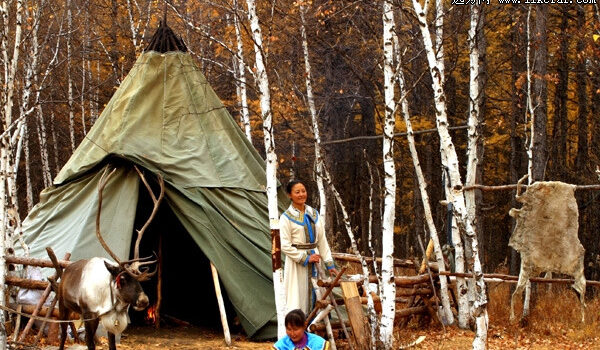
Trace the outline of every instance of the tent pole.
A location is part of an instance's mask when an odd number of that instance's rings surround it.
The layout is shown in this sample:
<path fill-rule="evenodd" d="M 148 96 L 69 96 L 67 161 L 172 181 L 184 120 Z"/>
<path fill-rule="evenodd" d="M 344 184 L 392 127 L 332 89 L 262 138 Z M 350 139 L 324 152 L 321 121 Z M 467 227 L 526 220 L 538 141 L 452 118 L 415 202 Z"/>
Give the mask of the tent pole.
<path fill-rule="evenodd" d="M 231 338 L 228 325 L 226 311 L 225 313 L 225 308 L 222 295 L 217 270 L 212 262 L 210 263 L 215 289 L 215 291 L 217 298 L 221 320 L 222 325 L 224 334 L 225 341 L 227 346 L 231 346 Z"/>
<path fill-rule="evenodd" d="M 162 260 L 162 234 L 159 234 L 158 251 L 157 281 L 157 299 L 155 311 L 155 327 L 156 329 L 160 328 L 160 309 L 162 301 L 162 271 L 163 267 Z"/>

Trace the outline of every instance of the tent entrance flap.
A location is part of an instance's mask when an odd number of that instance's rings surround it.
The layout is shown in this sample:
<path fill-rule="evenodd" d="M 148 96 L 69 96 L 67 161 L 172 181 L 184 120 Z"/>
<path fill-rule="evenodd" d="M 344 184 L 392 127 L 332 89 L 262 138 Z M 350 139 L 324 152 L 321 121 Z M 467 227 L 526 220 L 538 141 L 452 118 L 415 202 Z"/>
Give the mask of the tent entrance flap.
<path fill-rule="evenodd" d="M 162 322 L 169 326 L 177 323 L 173 319 L 183 321 L 198 326 L 217 329 L 221 328 L 220 316 L 214 288 L 209 260 L 172 212 L 168 204 L 163 202 L 155 218 L 146 231 L 140 245 L 140 258 L 155 254 L 160 257 L 162 266 L 160 276 L 158 272 L 151 280 L 142 283 L 142 287 L 149 297 L 151 306 L 156 305 L 158 298 L 157 286 L 160 277 L 161 281 L 161 303 L 159 312 Z M 152 202 L 147 192 L 141 188 L 135 221 L 136 230 L 142 227 L 148 218 L 152 209 Z M 235 325 L 235 312 L 225 290 L 222 289 L 229 325 Z M 131 311 L 130 315 L 133 324 L 142 325 L 151 323 L 146 318 L 147 310 L 140 312 Z M 131 251 L 134 247 L 136 232 L 132 238 Z"/>

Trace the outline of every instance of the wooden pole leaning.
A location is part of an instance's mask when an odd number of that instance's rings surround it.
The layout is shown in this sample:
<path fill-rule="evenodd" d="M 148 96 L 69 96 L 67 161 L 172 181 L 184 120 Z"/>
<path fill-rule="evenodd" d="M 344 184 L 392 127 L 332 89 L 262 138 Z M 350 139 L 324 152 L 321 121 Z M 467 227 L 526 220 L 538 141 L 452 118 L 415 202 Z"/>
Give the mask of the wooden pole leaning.
<path fill-rule="evenodd" d="M 319 306 L 319 302 L 321 302 L 326 299 L 336 285 L 338 285 L 341 278 L 345 271 L 346 271 L 347 267 L 343 267 L 342 269 L 331 284 L 330 284 L 325 292 L 319 300 L 315 303 L 315 307 L 307 317 L 305 328 L 307 328 L 311 319 L 316 315 L 319 309 L 318 304 Z"/>
<path fill-rule="evenodd" d="M 337 303 L 333 294 L 329 294 L 329 298 L 331 303 L 333 306 L 341 325 L 344 334 L 346 338 L 346 339 L 350 339 L 350 336 L 344 322 L 341 314 L 338 307 Z M 329 279 L 325 274 L 325 272 L 322 265 L 318 264 L 317 266 L 319 275 L 321 279 Z M 349 343 L 351 350 L 355 350 L 353 344 Z M 322 288 L 315 285 L 314 287 L 317 288 Z"/>
<path fill-rule="evenodd" d="M 338 350 L 335 343 L 335 339 L 328 315 L 329 311 L 331 311 L 331 307 L 324 309 L 327 313 L 327 314 L 318 316 L 323 316 L 323 320 L 326 327 L 326 332 L 330 342 L 331 350 Z M 321 288 L 317 284 L 314 278 L 311 277 L 311 281 L 313 285 L 317 299 L 320 300 L 325 300 L 325 298 L 322 298 L 322 293 L 323 295 Z M 319 308 L 319 306 L 315 305 L 315 309 Z"/>
<path fill-rule="evenodd" d="M 231 339 L 224 303 L 221 291 L 219 279 L 217 270 L 212 261 L 210 264 L 214 283 L 215 291 L 217 298 L 221 320 L 222 325 L 224 334 L 225 341 L 227 346 L 231 346 Z"/>
<path fill-rule="evenodd" d="M 157 299 L 155 309 L 155 329 L 159 329 L 160 327 L 161 316 L 160 313 L 162 302 L 162 288 L 163 262 L 162 239 L 162 233 L 159 237 L 158 250 L 157 275 L 157 283 L 156 287 L 157 295 Z"/>

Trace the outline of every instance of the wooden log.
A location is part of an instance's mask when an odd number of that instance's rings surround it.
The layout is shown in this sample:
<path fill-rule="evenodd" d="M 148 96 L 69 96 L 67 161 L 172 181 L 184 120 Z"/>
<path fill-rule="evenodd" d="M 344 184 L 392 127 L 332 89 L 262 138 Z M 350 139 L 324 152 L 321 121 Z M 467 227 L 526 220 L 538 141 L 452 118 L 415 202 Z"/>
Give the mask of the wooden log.
<path fill-rule="evenodd" d="M 59 266 L 58 260 L 55 255 L 53 251 L 50 247 L 45 248 L 55 268 L 55 273 L 53 276 L 55 283 L 57 278 L 62 275 L 62 267 Z M 40 299 L 33 312 L 32 311 L 32 316 L 37 316 L 41 308 L 46 301 L 49 295 L 52 290 L 52 285 L 48 284 L 40 298 Z M 18 340 L 19 342 L 23 342 L 26 337 L 33 326 L 34 318 L 30 318 Z M 63 260 L 69 260 L 71 255 L 70 253 L 66 253 Z"/>
<path fill-rule="evenodd" d="M 35 305 L 23 304 L 22 307 L 22 312 L 31 315 L 33 312 L 36 306 Z M 59 312 L 57 308 L 54 308 L 51 313 L 47 316 L 44 317 L 54 318 L 58 318 L 59 316 Z M 81 318 L 80 315 L 72 311 L 69 315 L 68 319 L 73 320 L 77 320 Z M 44 315 L 48 314 L 49 310 L 49 307 L 43 306 L 39 311 L 39 315 Z"/>
<path fill-rule="evenodd" d="M 417 284 L 425 283 L 429 283 L 429 277 L 426 273 L 421 275 L 409 276 L 403 276 L 395 277 L 395 283 L 396 287 L 401 287 L 405 286 L 412 287 Z M 378 281 L 377 276 L 372 275 L 368 277 L 370 283 L 377 283 Z"/>
<path fill-rule="evenodd" d="M 518 276 L 508 275 L 493 273 L 484 273 L 483 275 L 486 282 L 497 282 L 506 281 L 509 283 L 516 283 L 518 280 Z M 556 279 L 537 277 L 533 277 L 535 278 L 530 278 L 530 282 L 545 283 L 571 284 L 574 283 L 574 279 Z M 455 273 L 444 271 L 437 274 L 444 275 L 453 277 L 457 277 L 472 278 L 474 275 L 467 273 Z M 593 286 L 600 287 L 600 281 L 586 280 L 586 286 Z"/>
<path fill-rule="evenodd" d="M 395 300 L 396 303 L 410 304 L 414 301 L 410 298 L 400 297 L 397 297 Z"/>
<path fill-rule="evenodd" d="M 22 288 L 40 290 L 45 290 L 49 285 L 49 283 L 45 281 L 33 280 L 21 278 L 13 276 L 7 275 L 5 280 L 5 284 Z"/>
<path fill-rule="evenodd" d="M 427 264 L 426 264 L 429 260 L 433 252 L 434 248 L 433 241 L 430 239 L 427 246 L 424 258 L 423 259 L 421 265 L 419 269 L 419 274 L 420 274 L 424 273 L 427 268 Z"/>
<path fill-rule="evenodd" d="M 493 191 L 512 190 L 516 189 L 518 185 L 517 184 L 501 185 L 496 186 L 475 184 L 476 185 L 462 186 L 464 187 L 459 186 L 455 186 L 455 190 L 460 190 L 465 191 L 478 189 L 484 191 Z M 600 185 L 575 185 L 575 190 L 600 190 Z M 526 188 L 528 185 L 521 185 L 522 188 Z"/>
<path fill-rule="evenodd" d="M 422 296 L 432 295 L 432 290 L 429 288 L 425 288 L 407 289 L 401 288 L 403 289 L 397 289 L 396 294 L 397 297 L 402 297 L 419 295 Z"/>
<path fill-rule="evenodd" d="M 210 263 L 214 286 L 218 304 L 225 342 L 227 346 L 231 346 L 231 338 L 225 308 L 220 286 L 218 274 L 216 268 L 212 262 Z"/>
<path fill-rule="evenodd" d="M 342 293 L 343 295 L 348 316 L 353 333 L 356 346 L 355 348 L 359 350 L 368 350 L 370 342 L 369 331 L 366 326 L 367 325 L 367 321 L 364 316 L 363 309 L 360 299 L 357 286 L 355 282 L 341 282 Z"/>
<path fill-rule="evenodd" d="M 429 275 L 425 274 L 421 274 L 423 275 L 407 276 L 395 277 L 395 283 L 397 288 L 412 288 L 416 285 L 421 284 L 430 284 Z M 327 288 L 331 287 L 332 282 L 328 282 L 320 280 L 318 282 L 318 286 Z M 372 274 L 369 278 L 369 283 L 378 283 L 378 277 Z M 362 284 L 362 280 L 360 281 L 353 281 L 353 283 Z M 338 282 L 335 286 L 341 286 Z M 438 276 L 434 274 L 433 276 Z"/>
<path fill-rule="evenodd" d="M 361 259 L 357 255 L 345 253 L 332 253 L 332 257 L 337 260 L 345 261 L 355 263 L 361 263 Z M 416 265 L 413 261 L 406 259 L 394 259 L 394 267 L 400 267 L 416 269 Z M 436 262 L 429 262 L 430 269 L 437 271 L 438 267 Z M 372 263 L 373 258 L 369 257 L 363 257 L 367 263 Z M 376 258 L 376 263 L 381 263 L 381 258 Z"/>
<path fill-rule="evenodd" d="M 333 294 L 329 294 L 329 299 L 336 312 L 338 319 L 342 320 L 343 319 L 341 314 L 337 303 L 335 298 Z M 327 278 L 325 271 L 322 264 L 319 263 L 315 265 L 318 271 L 319 279 L 323 278 Z M 348 339 L 350 338 L 348 331 L 344 324 L 342 322 L 342 328 L 345 338 Z M 317 286 L 316 280 L 311 279 L 313 286 L 316 290 L 321 290 L 321 288 Z M 353 346 L 350 344 L 351 350 L 355 350 Z M 330 325 L 328 329 L 332 329 Z"/>
<path fill-rule="evenodd" d="M 336 285 L 340 285 L 338 283 L 347 268 L 343 267 L 334 280 L 326 290 L 325 292 L 320 299 L 323 300 L 327 299 L 328 296 Z M 315 316 L 318 311 L 318 307 L 315 307 L 307 317 L 305 327 L 307 327 L 311 319 Z"/>
<path fill-rule="evenodd" d="M 326 327 L 325 324 L 311 324 L 310 327 L 310 331 L 314 333 L 315 332 L 324 332 Z M 342 329 L 344 325 L 346 327 L 350 327 L 350 321 L 345 321 L 343 325 L 340 321 L 336 321 L 338 322 L 330 322 L 331 328 L 334 329 Z"/>
<path fill-rule="evenodd" d="M 17 311 L 15 327 L 12 336 L 12 341 L 15 342 L 17 341 L 18 334 L 20 329 L 21 320 L 21 316 L 20 312 L 22 312 L 22 306 L 20 303 L 17 307 Z"/>
<path fill-rule="evenodd" d="M 23 265 L 43 267 L 50 268 L 54 268 L 52 261 L 43 259 L 32 258 L 8 255 L 4 258 L 7 264 L 19 264 Z M 67 267 L 71 262 L 64 260 L 58 260 L 59 265 L 63 268 Z"/>
<path fill-rule="evenodd" d="M 337 348 L 333 331 L 331 327 L 330 322 L 328 315 L 333 308 L 328 299 L 323 297 L 324 289 L 318 286 L 314 277 L 309 279 L 313 287 L 317 300 L 315 304 L 315 310 L 320 310 L 315 316 L 315 317 L 310 320 L 310 324 L 317 323 L 321 320 L 323 320 L 326 327 L 326 333 L 332 350 L 337 350 Z M 319 269 L 317 263 L 317 272 L 320 273 Z"/>
<path fill-rule="evenodd" d="M 58 301 L 58 297 L 55 297 L 48 308 L 45 313 L 40 311 L 40 315 L 44 315 L 44 317 L 49 318 L 54 311 L 56 305 Z M 37 344 L 43 333 L 44 327 L 45 326 L 47 321 L 44 320 L 40 328 L 37 333 L 33 343 L 34 345 Z"/>
<path fill-rule="evenodd" d="M 412 307 L 396 311 L 396 318 L 400 318 L 407 317 L 411 315 L 426 313 L 427 313 L 427 307 L 425 306 L 419 306 L 417 307 Z"/>

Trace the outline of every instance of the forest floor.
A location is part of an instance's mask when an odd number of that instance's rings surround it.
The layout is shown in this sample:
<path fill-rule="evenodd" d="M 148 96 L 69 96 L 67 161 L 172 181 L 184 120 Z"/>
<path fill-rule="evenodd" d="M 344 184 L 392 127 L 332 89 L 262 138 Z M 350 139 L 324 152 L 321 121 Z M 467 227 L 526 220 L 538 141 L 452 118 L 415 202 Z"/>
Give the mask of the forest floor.
<path fill-rule="evenodd" d="M 555 285 L 550 292 L 545 285 L 538 284 L 535 302 L 528 320 L 526 324 L 511 324 L 509 320 L 510 294 L 509 284 L 488 283 L 489 302 L 488 307 L 489 320 L 488 349 L 531 349 L 535 350 L 566 349 L 600 349 L 600 294 L 587 300 L 586 323 L 580 323 L 580 304 L 573 290 L 563 285 Z M 118 347 L 119 350 L 151 350 L 166 349 L 181 350 L 270 349 L 273 342 L 259 342 L 250 340 L 242 334 L 232 334 L 233 347 L 226 347 L 222 334 L 218 328 L 185 327 L 172 325 L 158 329 L 147 326 L 130 326 L 125 332 Z M 450 350 L 471 349 L 474 333 L 468 330 L 461 330 L 455 327 L 442 327 L 440 323 L 427 320 L 412 320 L 405 328 L 396 330 L 395 344 L 408 344 L 421 336 L 425 336 L 425 340 L 410 349 L 446 349 Z M 56 349 L 55 344 L 46 344 L 39 347 L 24 347 L 20 349 L 38 349 L 49 350 Z M 336 341 L 339 350 L 349 350 L 346 340 L 340 339 Z M 97 350 L 108 350 L 106 338 L 101 338 Z M 515 308 L 516 315 L 521 315 L 522 302 L 519 298 Z M 87 349 L 81 345 L 70 345 L 71 350 Z"/>
<path fill-rule="evenodd" d="M 536 350 L 573 349 L 600 349 L 600 296 L 587 301 L 586 321 L 583 325 L 580 321 L 580 306 L 574 292 L 562 286 L 555 286 L 553 291 L 547 291 L 546 286 L 538 286 L 537 299 L 527 325 L 511 324 L 509 320 L 509 287 L 505 284 L 488 284 L 490 300 L 488 308 L 490 324 L 488 335 L 488 349 L 532 349 Z M 121 350 L 150 350 L 167 349 L 180 350 L 270 349 L 273 342 L 259 342 L 248 340 L 244 335 L 232 334 L 233 347 L 225 346 L 222 335 L 219 330 L 194 327 L 167 327 L 156 330 L 152 327 L 129 327 L 117 347 Z M 424 335 L 426 340 L 410 349 L 446 349 L 450 350 L 471 349 L 474 333 L 467 330 L 461 330 L 454 327 L 443 327 L 438 323 L 432 322 L 424 326 L 411 321 L 408 326 L 396 332 L 396 344 L 408 343 Z M 345 340 L 337 340 L 338 350 L 348 350 L 349 346 Z M 106 338 L 102 338 L 98 348 L 104 350 L 108 348 Z M 516 307 L 517 316 L 521 314 L 521 307 Z M 71 349 L 86 349 L 80 345 Z M 48 350 L 53 347 L 44 347 Z"/>

